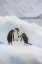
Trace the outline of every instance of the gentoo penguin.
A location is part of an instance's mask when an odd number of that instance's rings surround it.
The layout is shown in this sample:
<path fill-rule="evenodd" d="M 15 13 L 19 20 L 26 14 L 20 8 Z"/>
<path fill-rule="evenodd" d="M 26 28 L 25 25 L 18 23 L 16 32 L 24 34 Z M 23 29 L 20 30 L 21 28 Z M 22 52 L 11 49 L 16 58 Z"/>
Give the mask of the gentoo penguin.
<path fill-rule="evenodd" d="M 29 39 L 25 33 L 22 33 L 21 38 L 21 42 L 23 38 L 24 43 L 26 44 L 33 45 L 29 43 L 28 40 Z"/>
<path fill-rule="evenodd" d="M 15 28 L 11 30 L 10 30 L 7 36 L 7 40 L 9 45 L 11 43 L 12 45 L 12 41 L 18 40 L 18 35 L 17 35 L 20 30 L 18 29 L 20 28 Z"/>

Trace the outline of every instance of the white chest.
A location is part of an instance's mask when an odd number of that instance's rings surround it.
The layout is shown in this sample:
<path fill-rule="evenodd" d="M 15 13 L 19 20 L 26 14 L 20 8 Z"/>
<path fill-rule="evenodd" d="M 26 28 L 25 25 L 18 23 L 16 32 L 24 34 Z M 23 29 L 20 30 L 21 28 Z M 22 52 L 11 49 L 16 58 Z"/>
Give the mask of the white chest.
<path fill-rule="evenodd" d="M 14 32 L 14 40 L 17 41 L 18 39 L 18 35 L 16 29 Z"/>

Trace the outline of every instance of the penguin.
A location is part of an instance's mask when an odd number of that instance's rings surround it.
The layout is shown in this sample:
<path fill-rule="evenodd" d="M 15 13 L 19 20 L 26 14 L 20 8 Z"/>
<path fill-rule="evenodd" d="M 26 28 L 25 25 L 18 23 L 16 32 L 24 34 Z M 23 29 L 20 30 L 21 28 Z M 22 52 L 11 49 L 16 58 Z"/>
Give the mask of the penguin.
<path fill-rule="evenodd" d="M 21 42 L 23 38 L 24 44 L 24 45 L 26 44 L 29 45 L 27 44 L 31 45 L 32 45 L 32 44 L 28 42 L 28 38 L 29 39 L 25 33 L 22 33 L 21 37 L 21 41 L 20 39 Z"/>
<path fill-rule="evenodd" d="M 19 28 L 15 28 L 11 30 L 10 30 L 7 36 L 7 40 L 9 45 L 11 43 L 12 45 L 12 41 L 18 41 L 18 32 L 20 31 Z"/>

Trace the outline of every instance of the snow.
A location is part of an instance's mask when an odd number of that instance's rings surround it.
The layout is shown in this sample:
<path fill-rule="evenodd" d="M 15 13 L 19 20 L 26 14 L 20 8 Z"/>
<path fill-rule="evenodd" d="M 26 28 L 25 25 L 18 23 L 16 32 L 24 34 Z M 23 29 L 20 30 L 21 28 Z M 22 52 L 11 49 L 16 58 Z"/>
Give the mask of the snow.
<path fill-rule="evenodd" d="M 0 51 L 0 56 L 2 59 L 1 58 L 0 60 L 2 60 L 4 63 L 5 64 L 5 62 L 6 60 L 6 64 L 7 64 L 7 61 L 8 63 L 11 58 L 15 58 L 16 60 L 21 62 L 25 64 L 29 63 L 30 64 L 31 63 L 32 64 L 34 61 L 40 64 L 42 64 L 42 49 L 35 46 L 33 46 L 27 45 L 29 46 L 15 44 L 13 45 L 7 45 L 3 44 L 5 45 L 0 45 L 1 51 L 0 49 L 1 53 Z M 15 43 L 16 43 L 16 42 L 15 41 Z M 17 43 L 18 43 L 18 42 L 17 41 Z M 4 58 L 4 61 L 3 59 Z M 1 63 L 0 62 L 0 64 L 1 64 Z"/>
<path fill-rule="evenodd" d="M 0 42 L 4 43 L 2 44 L 0 44 L 0 64 L 42 64 L 42 27 L 38 25 L 35 23 L 29 23 L 25 21 L 21 20 L 15 16 L 13 15 L 14 16 L 10 16 L 0 17 Z M 31 40 L 29 42 L 33 44 L 31 45 L 26 45 L 28 46 L 24 45 L 24 44 L 23 40 L 22 42 L 20 42 L 20 38 L 18 41 L 13 41 L 13 43 L 12 41 L 13 45 L 10 44 L 9 46 L 7 40 L 7 35 L 10 30 L 16 28 L 17 27 L 22 31 L 20 32 L 25 32 L 29 38 Z"/>
<path fill-rule="evenodd" d="M 0 16 L 5 16 L 12 15 L 16 15 L 18 17 L 24 17 L 28 18 L 29 17 L 36 17 L 42 14 L 42 1 L 36 0 L 0 0 Z"/>

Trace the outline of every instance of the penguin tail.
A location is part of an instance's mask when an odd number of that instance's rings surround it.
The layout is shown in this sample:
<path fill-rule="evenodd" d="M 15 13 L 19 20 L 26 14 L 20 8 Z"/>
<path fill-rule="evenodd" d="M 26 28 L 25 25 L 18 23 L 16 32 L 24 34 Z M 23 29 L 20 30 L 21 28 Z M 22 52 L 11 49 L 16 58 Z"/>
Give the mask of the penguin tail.
<path fill-rule="evenodd" d="M 27 44 L 31 45 L 33 44 L 29 43 Z"/>

